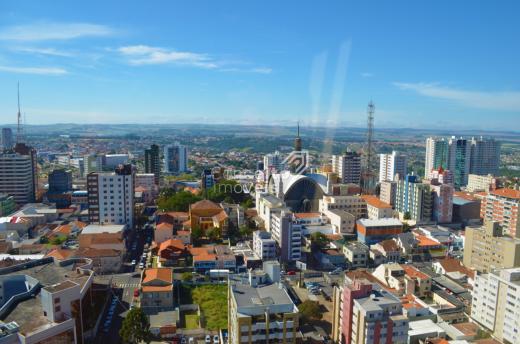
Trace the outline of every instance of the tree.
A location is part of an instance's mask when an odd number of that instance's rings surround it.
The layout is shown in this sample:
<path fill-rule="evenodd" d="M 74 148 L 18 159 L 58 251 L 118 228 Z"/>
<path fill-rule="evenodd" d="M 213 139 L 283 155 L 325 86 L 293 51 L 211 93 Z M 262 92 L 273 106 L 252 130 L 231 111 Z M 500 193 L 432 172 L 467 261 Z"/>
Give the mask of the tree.
<path fill-rule="evenodd" d="M 182 281 L 186 282 L 191 281 L 193 276 L 191 272 L 183 272 L 181 276 Z"/>
<path fill-rule="evenodd" d="M 182 190 L 176 193 L 171 196 L 167 197 L 161 196 L 158 200 L 157 204 L 159 209 L 163 211 L 181 211 L 185 212 L 189 210 L 189 206 L 194 203 L 201 200 L 202 198 L 190 192 Z"/>
<path fill-rule="evenodd" d="M 321 310 L 320 309 L 319 303 L 314 301 L 309 300 L 305 300 L 307 301 L 302 302 L 298 307 L 300 313 L 304 321 L 317 320 L 321 320 L 323 316 L 323 314 Z"/>
<path fill-rule="evenodd" d="M 211 228 L 206 231 L 206 236 L 210 241 L 214 242 L 218 240 L 219 240 L 220 236 L 220 231 L 216 228 Z"/>
<path fill-rule="evenodd" d="M 409 220 L 411 219 L 411 215 L 409 211 L 406 211 L 403 216 L 403 220 Z"/>
<path fill-rule="evenodd" d="M 311 248 L 315 250 L 320 250 L 324 248 L 328 245 L 330 241 L 323 233 L 319 232 L 316 232 L 311 234 L 310 238 L 311 242 Z"/>
<path fill-rule="evenodd" d="M 124 343 L 136 344 L 141 342 L 150 343 L 151 339 L 150 324 L 148 318 L 140 308 L 132 308 L 127 314 L 123 321 L 122 326 L 119 332 L 121 338 Z"/>
<path fill-rule="evenodd" d="M 248 198 L 240 204 L 245 209 L 253 208 L 255 205 L 254 200 L 253 202 L 252 198 Z"/>
<path fill-rule="evenodd" d="M 252 234 L 253 230 L 248 226 L 247 225 L 243 225 L 239 227 L 239 233 L 242 238 L 248 237 Z"/>
<path fill-rule="evenodd" d="M 191 234 L 193 241 L 197 241 L 197 240 L 201 239 L 204 234 L 204 231 L 198 226 L 196 226 L 191 229 Z"/>
<path fill-rule="evenodd" d="M 239 204 L 246 201 L 247 199 L 251 199 L 250 195 L 244 192 L 244 187 L 237 182 L 233 180 L 222 180 L 212 187 L 207 190 L 207 198 L 216 203 L 224 202 L 229 203 Z"/>

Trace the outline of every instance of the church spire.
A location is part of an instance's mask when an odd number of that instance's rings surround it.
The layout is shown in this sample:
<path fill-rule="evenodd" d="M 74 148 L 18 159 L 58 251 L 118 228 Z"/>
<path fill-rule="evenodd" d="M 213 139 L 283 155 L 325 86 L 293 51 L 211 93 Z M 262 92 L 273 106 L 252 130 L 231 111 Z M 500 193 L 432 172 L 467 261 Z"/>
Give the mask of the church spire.
<path fill-rule="evenodd" d="M 294 145 L 294 150 L 297 151 L 301 151 L 302 149 L 302 142 L 300 136 L 300 129 L 299 122 L 298 120 L 297 127 L 297 137 L 295 138 Z"/>

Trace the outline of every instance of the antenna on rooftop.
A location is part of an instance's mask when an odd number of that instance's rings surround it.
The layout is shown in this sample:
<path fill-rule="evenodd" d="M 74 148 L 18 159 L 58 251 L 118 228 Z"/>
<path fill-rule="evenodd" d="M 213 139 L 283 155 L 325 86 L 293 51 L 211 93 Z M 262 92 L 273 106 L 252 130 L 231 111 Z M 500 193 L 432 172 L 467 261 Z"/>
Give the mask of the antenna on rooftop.
<path fill-rule="evenodd" d="M 20 102 L 20 93 L 19 82 L 17 85 L 17 100 L 18 104 L 17 121 L 17 132 L 16 141 L 17 143 L 21 143 L 23 139 L 23 127 L 21 111 Z"/>

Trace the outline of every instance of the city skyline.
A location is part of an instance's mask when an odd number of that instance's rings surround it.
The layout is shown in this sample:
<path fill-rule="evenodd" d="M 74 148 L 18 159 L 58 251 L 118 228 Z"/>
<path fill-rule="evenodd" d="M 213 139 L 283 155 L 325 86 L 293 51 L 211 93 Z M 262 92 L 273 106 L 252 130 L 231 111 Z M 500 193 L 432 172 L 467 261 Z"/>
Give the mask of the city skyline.
<path fill-rule="evenodd" d="M 111 3 L 92 2 L 72 9 L 59 2 L 48 4 L 21 3 L 8 1 L 0 9 L 0 72 L 2 79 L 0 86 L 4 101 L 0 106 L 0 123 L 13 123 L 16 115 L 16 83 L 21 82 L 22 109 L 29 124 L 72 123 L 175 123 L 294 124 L 299 120 L 304 125 L 364 127 L 366 120 L 366 105 L 371 98 L 376 104 L 376 127 L 503 129 L 519 130 L 520 90 L 517 61 L 520 52 L 511 42 L 520 30 L 513 17 L 518 4 L 510 2 L 502 8 L 453 4 L 420 5 L 409 2 L 382 4 L 374 12 L 374 5 L 335 2 L 325 7 L 306 2 L 278 4 L 238 4 L 233 2 L 159 3 L 152 8 L 143 4 Z M 138 16 L 144 10 L 146 18 Z M 124 11 L 115 11 L 124 5 Z"/>

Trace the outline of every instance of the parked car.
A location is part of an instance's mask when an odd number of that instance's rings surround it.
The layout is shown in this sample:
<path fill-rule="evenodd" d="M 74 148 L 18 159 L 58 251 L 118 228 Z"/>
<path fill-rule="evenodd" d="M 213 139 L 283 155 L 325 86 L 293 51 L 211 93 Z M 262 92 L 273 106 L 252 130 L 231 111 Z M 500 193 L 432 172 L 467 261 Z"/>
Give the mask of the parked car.
<path fill-rule="evenodd" d="M 219 342 L 219 337 L 218 335 L 214 335 L 213 338 L 213 342 L 214 344 L 218 344 Z"/>
<path fill-rule="evenodd" d="M 205 343 L 207 344 L 211 344 L 211 337 L 210 335 L 206 335 L 205 339 Z"/>
<path fill-rule="evenodd" d="M 131 265 L 134 266 L 136 265 L 136 261 L 134 258 L 131 262 Z"/>
<path fill-rule="evenodd" d="M 134 292 L 134 297 L 138 297 L 139 295 L 139 289 L 135 289 Z"/>

